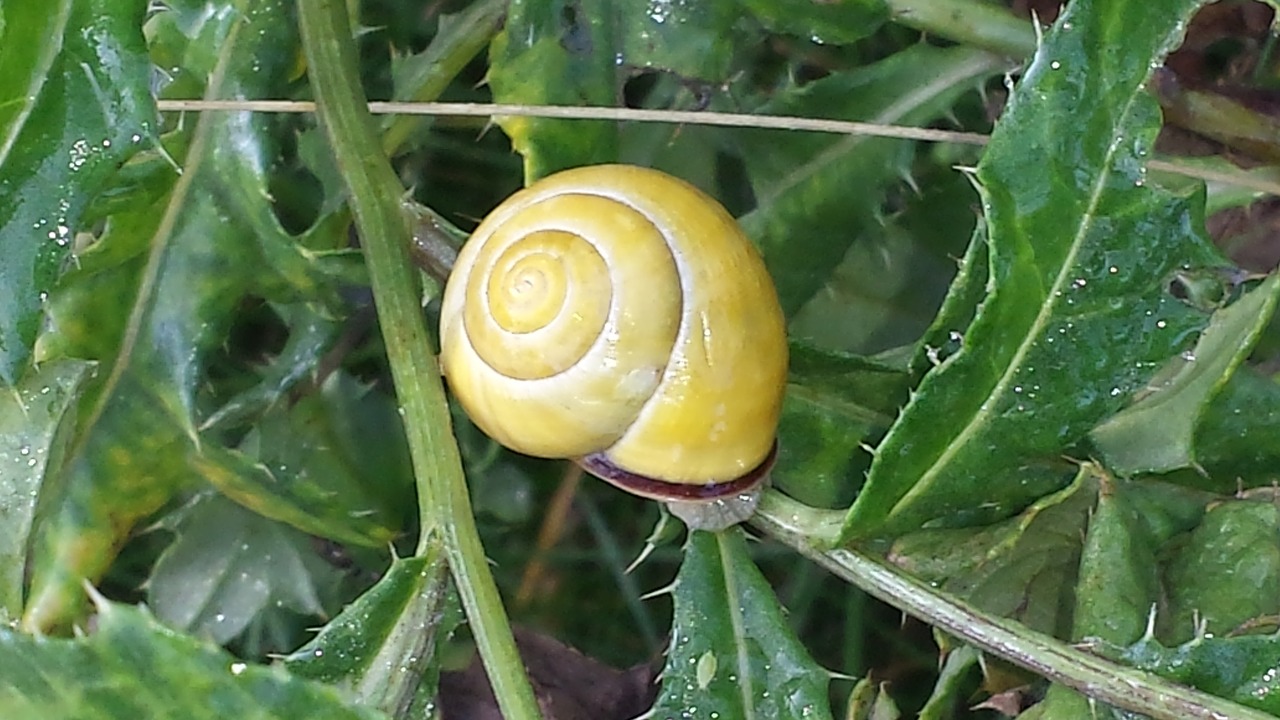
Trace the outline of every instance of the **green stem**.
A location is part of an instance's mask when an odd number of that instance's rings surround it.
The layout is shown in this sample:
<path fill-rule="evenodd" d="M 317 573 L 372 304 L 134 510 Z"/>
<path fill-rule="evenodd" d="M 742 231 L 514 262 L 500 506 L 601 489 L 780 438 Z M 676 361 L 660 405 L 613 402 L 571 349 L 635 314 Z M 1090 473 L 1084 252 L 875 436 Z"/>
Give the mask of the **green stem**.
<path fill-rule="evenodd" d="M 1031 22 L 1015 15 L 1006 8 L 977 0 L 888 0 L 890 15 L 894 21 L 912 28 L 958 42 L 1016 58 L 1030 57 L 1036 49 L 1037 38 Z"/>
<path fill-rule="evenodd" d="M 1272 716 L 1169 681 L 1149 673 L 1119 665 L 1022 626 L 1018 622 L 988 615 L 862 553 L 848 549 L 825 549 L 815 545 L 809 525 L 814 510 L 773 491 L 766 494 L 752 522 L 772 537 L 792 547 L 841 578 L 885 602 L 927 622 L 982 649 L 1100 701 L 1160 720 L 1190 720 L 1231 718 L 1235 720 L 1275 720 Z"/>
<path fill-rule="evenodd" d="M 435 532 L 443 535 L 451 570 L 502 713 L 511 720 L 537 719 L 540 715 L 476 529 L 441 381 L 423 321 L 415 272 L 407 254 L 411 235 L 398 200 L 404 191 L 383 153 L 359 81 L 356 50 L 343 0 L 299 0 L 299 23 L 318 115 L 344 178 L 364 248 L 377 311 L 406 428 L 417 484 L 422 532 L 418 550 L 425 552 Z"/>

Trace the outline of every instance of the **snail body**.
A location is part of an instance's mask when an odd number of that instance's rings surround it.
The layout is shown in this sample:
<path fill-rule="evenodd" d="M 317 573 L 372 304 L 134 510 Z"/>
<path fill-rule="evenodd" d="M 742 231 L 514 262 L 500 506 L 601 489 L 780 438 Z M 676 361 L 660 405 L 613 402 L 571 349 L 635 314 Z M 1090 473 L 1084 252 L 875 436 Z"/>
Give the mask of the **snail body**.
<path fill-rule="evenodd" d="M 510 197 L 485 218 L 462 249 L 445 290 L 441 313 L 441 363 L 451 389 L 472 420 L 499 443 L 530 456 L 577 459 L 585 469 L 633 492 L 662 500 L 711 502 L 744 495 L 759 484 L 772 462 L 787 365 L 785 326 L 775 289 L 759 255 L 729 214 L 718 203 L 689 184 L 655 170 L 603 164 L 555 173 Z"/>

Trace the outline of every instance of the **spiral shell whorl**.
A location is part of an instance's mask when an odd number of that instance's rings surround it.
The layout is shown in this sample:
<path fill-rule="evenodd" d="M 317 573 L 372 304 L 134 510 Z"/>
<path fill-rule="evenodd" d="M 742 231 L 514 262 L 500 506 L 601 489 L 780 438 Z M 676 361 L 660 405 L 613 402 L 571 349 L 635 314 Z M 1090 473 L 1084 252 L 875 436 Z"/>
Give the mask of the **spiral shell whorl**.
<path fill-rule="evenodd" d="M 701 484 L 734 480 L 761 464 L 772 450 L 786 367 L 785 334 L 773 287 L 756 252 L 723 208 L 691 186 L 656 171 L 622 166 L 594 166 L 559 173 L 514 195 L 486 218 L 463 249 L 445 293 L 442 311 L 442 361 L 452 389 L 477 424 L 500 443 L 529 455 L 576 458 L 599 452 L 625 470 L 669 482 Z"/>

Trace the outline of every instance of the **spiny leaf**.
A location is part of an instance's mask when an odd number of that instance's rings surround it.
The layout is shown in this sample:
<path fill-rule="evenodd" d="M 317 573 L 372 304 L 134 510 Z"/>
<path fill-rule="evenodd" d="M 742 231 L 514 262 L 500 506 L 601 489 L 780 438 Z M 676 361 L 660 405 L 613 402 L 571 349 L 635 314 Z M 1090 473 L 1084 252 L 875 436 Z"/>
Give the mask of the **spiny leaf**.
<path fill-rule="evenodd" d="M 1151 67 L 1178 39 L 1198 0 L 1153 5 L 1080 0 L 1071 4 L 1045 39 L 1012 96 L 978 170 L 989 239 L 991 289 L 963 339 L 963 349 L 926 376 L 913 399 L 877 451 L 866 485 L 847 518 L 846 537 L 898 533 L 999 498 L 1012 507 L 1032 501 L 1042 489 L 1025 486 L 1019 467 L 1061 454 L 1146 384 L 1159 365 L 1189 348 L 1208 318 L 1205 310 L 1168 292 L 1178 273 L 1209 271 L 1225 263 L 1204 237 L 1201 198 L 1178 196 L 1147 184 L 1144 165 L 1159 122 L 1158 108 L 1143 86 Z M 1124 52 L 1098 53 L 1100 47 L 1124 47 Z"/>
<path fill-rule="evenodd" d="M 1280 463 L 1280 384 L 1249 367 L 1241 367 L 1231 378 L 1203 412 L 1194 436 L 1194 451 L 1197 462 L 1212 481 L 1210 486 L 1230 493 L 1241 486 L 1247 488 L 1271 485 L 1274 475 L 1274 470 Z M 1204 486 L 1205 479 L 1194 469 L 1176 474 L 1179 481 L 1195 486 Z"/>
<path fill-rule="evenodd" d="M 772 589 L 750 559 L 742 532 L 736 529 L 716 533 L 692 532 L 688 540 L 685 557 L 674 586 L 675 616 L 661 694 L 653 710 L 654 717 L 687 717 L 695 708 L 699 717 L 785 719 L 796 718 L 832 718 L 827 699 L 828 672 L 817 666 L 790 630 Z"/>
<path fill-rule="evenodd" d="M 226 209 L 248 193 L 266 197 L 265 158 L 272 156 L 262 120 L 247 112 L 204 115 L 197 124 L 181 177 L 159 207 L 144 195 L 128 211 L 112 216 L 98 242 L 104 248 L 120 243 L 135 247 L 140 233 L 148 239 L 145 257 L 128 252 L 89 278 L 69 275 L 54 306 L 53 323 L 64 334 L 83 339 L 66 345 L 83 349 L 105 365 L 101 383 L 93 387 L 65 463 L 46 479 L 43 516 L 33 546 L 31 590 L 24 616 L 25 627 L 48 630 L 74 624 L 83 608 L 83 580 L 101 577 L 135 522 L 160 508 L 179 486 L 191 478 L 187 456 L 198 449 L 195 398 L 206 352 L 221 342 L 243 295 L 272 268 L 262 261 L 254 225 L 230 218 Z M 221 59 L 208 92 L 243 97 L 270 95 L 279 75 L 274 69 L 291 57 L 288 6 L 280 0 L 257 4 L 253 14 L 232 7 L 221 13 L 193 12 L 203 50 Z M 104 312 L 114 320 L 97 327 L 84 321 Z M 206 55 L 193 50 L 185 56 L 197 62 Z"/>
<path fill-rule="evenodd" d="M 1130 500 L 1130 487 L 1113 481 L 1089 465 L 1084 470 L 1096 475 L 1100 487 L 1097 505 L 1090 517 L 1081 560 L 1079 578 L 1077 583 L 1072 638 L 1078 640 L 1087 637 L 1101 638 L 1118 644 L 1128 644 L 1142 637 L 1151 609 L 1159 597 L 1159 566 L 1155 557 L 1161 543 L 1144 520 L 1140 507 Z"/>
<path fill-rule="evenodd" d="M 73 407 L 85 380 L 91 372 L 92 364 L 74 359 L 44 364 L 38 371 L 30 374 L 9 393 L 0 393 L 0 625 L 7 617 L 15 618 L 21 613 L 26 549 L 33 520 L 40 482 L 50 463 L 56 464 L 59 451 L 55 433 L 69 407 Z"/>
<path fill-rule="evenodd" d="M 375 720 L 386 717 L 372 710 L 348 707 L 333 689 L 288 675 L 279 669 L 246 664 L 215 647 L 163 628 L 141 609 L 101 601 L 97 631 L 88 637 L 66 640 L 31 637 L 0 626 L 0 716 L 8 718 L 82 718 L 86 720 L 114 720 L 120 718 L 188 718 L 192 720 L 235 718 L 247 720 L 291 720 L 304 717 Z"/>
<path fill-rule="evenodd" d="M 284 665 L 296 676 L 319 680 L 340 687 L 362 703 L 394 712 L 418 697 L 433 697 L 441 665 L 437 652 L 461 618 L 456 603 L 450 613 L 448 583 L 441 554 L 435 549 L 410 559 L 396 559 L 381 580 L 331 622 L 310 642 L 283 659 Z"/>
<path fill-rule="evenodd" d="M 1161 676 L 1272 714 L 1280 714 L 1280 673 L 1276 668 L 1276 660 L 1280 655 L 1280 633 L 1220 637 L 1198 637 L 1176 647 L 1164 647 L 1149 636 L 1123 651 L 1121 659 L 1137 668 L 1153 672 Z"/>
<path fill-rule="evenodd" d="M 922 530 L 897 538 L 888 556 L 892 562 L 995 615 L 1014 617 L 1030 627 L 1047 633 L 1062 634 L 1069 628 L 1071 600 L 1080 554 L 1080 538 L 1097 498 L 1097 483 L 1088 471 L 1080 471 L 1070 487 L 1040 500 L 1016 517 L 983 528 L 947 528 Z"/>
<path fill-rule="evenodd" d="M 1193 442 L 1195 429 L 1206 407 L 1245 359 L 1270 320 L 1280 293 L 1280 276 L 1274 276 L 1227 307 L 1215 313 L 1193 350 L 1172 360 L 1157 376 L 1144 396 L 1133 405 L 1093 429 L 1089 437 L 1109 468 L 1122 475 L 1144 472 L 1165 472 L 1193 465 L 1197 459 Z"/>
<path fill-rule="evenodd" d="M 819 3 L 802 0 L 748 0 L 745 5 L 758 21 L 772 32 L 789 33 L 822 44 L 842 44 L 851 43 L 873 34 L 889 16 L 888 4 L 880 0 L 856 0 L 834 3 Z"/>
<path fill-rule="evenodd" d="M 780 136 L 776 130 L 742 130 L 733 135 L 741 148 L 758 206 L 740 219 L 745 230 L 759 245 L 777 286 L 784 311 L 791 316 L 820 288 L 854 242 L 879 232 L 878 205 L 883 189 L 901 180 L 911 146 L 898 141 L 861 135 L 837 136 L 797 133 Z M 759 109 L 759 113 L 821 117 L 891 124 L 925 125 L 941 116 L 964 94 L 1001 67 L 999 60 L 985 53 L 967 48 L 942 49 L 919 44 L 866 67 L 832 75 L 781 94 Z"/>
<path fill-rule="evenodd" d="M 206 497 L 189 510 L 174 542 L 162 553 L 147 583 L 148 603 L 159 619 L 170 625 L 223 645 L 240 634 L 265 608 L 277 607 L 312 616 L 325 615 L 315 585 L 335 569 L 319 560 L 310 538 L 297 531 L 266 519 L 219 496 Z"/>
<path fill-rule="evenodd" d="M 19 378 L 29 357 L 39 326 L 42 301 L 52 288 L 68 254 L 75 233 L 81 230 L 81 213 L 120 164 L 136 151 L 143 139 L 152 137 L 158 124 L 149 85 L 151 70 L 141 31 L 145 0 L 58 0 L 54 2 L 7 2 L 0 22 L 0 147 L 0 288 L 0 381 L 12 386 Z"/>
<path fill-rule="evenodd" d="M 571 105 L 610 105 L 617 94 L 617 68 L 610 30 L 611 16 L 593 3 L 570 6 L 538 0 L 514 0 L 509 5 L 503 31 L 496 36 L 491 47 L 488 80 L 497 103 Z M 546 118 L 510 117 L 496 119 L 511 140 L 514 149 L 524 157 L 526 184 L 555 171 L 578 165 L 615 161 L 617 156 L 618 134 L 614 124 L 606 121 L 569 121 Z M 557 82 L 545 82 L 554 76 Z"/>

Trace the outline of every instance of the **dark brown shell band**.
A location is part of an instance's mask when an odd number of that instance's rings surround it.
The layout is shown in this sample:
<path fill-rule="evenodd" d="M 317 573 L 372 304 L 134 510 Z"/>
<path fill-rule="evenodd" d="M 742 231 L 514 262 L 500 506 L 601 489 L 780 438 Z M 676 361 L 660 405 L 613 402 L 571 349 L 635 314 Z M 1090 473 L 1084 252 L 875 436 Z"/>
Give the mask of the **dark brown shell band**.
<path fill-rule="evenodd" d="M 761 464 L 743 476 L 726 482 L 706 484 L 687 484 L 660 480 L 633 473 L 616 466 L 602 453 L 595 453 L 575 460 L 584 470 L 628 492 L 659 501 L 681 501 L 692 502 L 709 501 L 747 493 L 759 485 L 768 475 L 776 461 L 778 448 L 776 440 L 769 453 Z"/>

